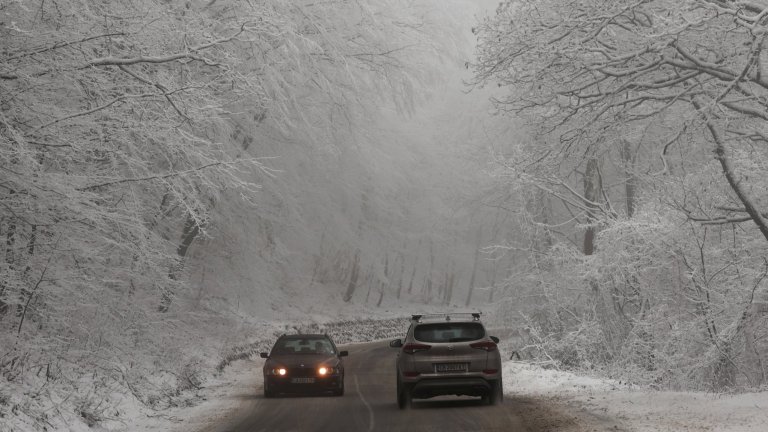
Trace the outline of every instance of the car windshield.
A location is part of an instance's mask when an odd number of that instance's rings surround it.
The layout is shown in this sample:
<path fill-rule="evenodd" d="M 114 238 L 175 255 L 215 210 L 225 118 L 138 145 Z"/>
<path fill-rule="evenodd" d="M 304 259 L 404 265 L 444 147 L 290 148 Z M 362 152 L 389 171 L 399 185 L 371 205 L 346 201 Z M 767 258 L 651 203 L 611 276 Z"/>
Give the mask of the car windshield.
<path fill-rule="evenodd" d="M 282 338 L 277 341 L 272 351 L 272 355 L 277 354 L 334 354 L 335 351 L 330 341 L 324 338 Z"/>
<path fill-rule="evenodd" d="M 417 341 L 436 343 L 459 342 L 478 340 L 485 336 L 485 331 L 483 326 L 478 323 L 429 323 L 418 325 L 414 331 L 414 337 Z"/>

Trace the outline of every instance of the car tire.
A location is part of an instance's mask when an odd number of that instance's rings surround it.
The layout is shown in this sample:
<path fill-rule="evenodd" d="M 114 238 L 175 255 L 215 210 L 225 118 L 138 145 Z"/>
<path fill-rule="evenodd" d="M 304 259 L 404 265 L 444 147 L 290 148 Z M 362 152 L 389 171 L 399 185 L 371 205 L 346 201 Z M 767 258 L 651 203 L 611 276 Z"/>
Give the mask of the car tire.
<path fill-rule="evenodd" d="M 264 380 L 263 389 L 264 397 L 267 398 L 272 398 L 275 396 L 275 392 L 271 389 L 270 388 L 267 380 Z"/>
<path fill-rule="evenodd" d="M 412 400 L 412 396 L 410 386 L 401 383 L 398 378 L 397 385 L 397 401 L 399 409 L 403 410 L 411 408 Z"/>
<path fill-rule="evenodd" d="M 484 400 L 487 400 L 488 405 L 497 405 L 503 401 L 503 386 L 501 378 L 498 380 L 490 382 L 491 388 L 489 393 L 486 399 L 484 396 Z"/>
<path fill-rule="evenodd" d="M 334 390 L 333 393 L 334 396 L 343 396 L 344 394 L 344 379 L 342 375 L 340 382 L 339 387 L 339 388 Z"/>

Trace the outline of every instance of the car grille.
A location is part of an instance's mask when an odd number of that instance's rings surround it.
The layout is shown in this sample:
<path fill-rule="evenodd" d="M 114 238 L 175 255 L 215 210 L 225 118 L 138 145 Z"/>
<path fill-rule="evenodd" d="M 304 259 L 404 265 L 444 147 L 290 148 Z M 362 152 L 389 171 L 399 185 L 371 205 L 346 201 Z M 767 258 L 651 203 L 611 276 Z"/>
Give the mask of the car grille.
<path fill-rule="evenodd" d="M 287 375 L 291 377 L 313 377 L 317 375 L 315 368 L 303 367 L 305 368 L 290 368 Z"/>

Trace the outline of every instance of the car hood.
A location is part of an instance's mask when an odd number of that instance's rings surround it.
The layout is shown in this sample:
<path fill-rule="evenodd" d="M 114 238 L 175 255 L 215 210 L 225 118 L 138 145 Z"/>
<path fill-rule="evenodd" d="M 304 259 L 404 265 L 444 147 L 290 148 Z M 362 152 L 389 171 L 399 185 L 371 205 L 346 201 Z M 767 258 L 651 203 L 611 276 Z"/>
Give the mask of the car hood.
<path fill-rule="evenodd" d="M 293 354 L 291 355 L 275 355 L 269 358 L 267 363 L 291 368 L 296 367 L 312 367 L 322 365 L 335 366 L 339 363 L 339 359 L 336 355 L 320 354 Z"/>

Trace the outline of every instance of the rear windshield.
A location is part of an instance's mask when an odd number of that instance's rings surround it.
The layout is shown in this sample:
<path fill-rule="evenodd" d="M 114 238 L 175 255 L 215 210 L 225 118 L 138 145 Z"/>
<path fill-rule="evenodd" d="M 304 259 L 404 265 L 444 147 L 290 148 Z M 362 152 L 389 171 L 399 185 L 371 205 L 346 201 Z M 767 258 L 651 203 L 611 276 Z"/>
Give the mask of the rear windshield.
<path fill-rule="evenodd" d="M 419 341 L 436 343 L 449 342 L 456 342 L 471 341 L 481 339 L 485 336 L 485 331 L 483 326 L 478 323 L 431 323 L 429 324 L 422 324 L 417 326 L 414 331 L 414 338 Z"/>

